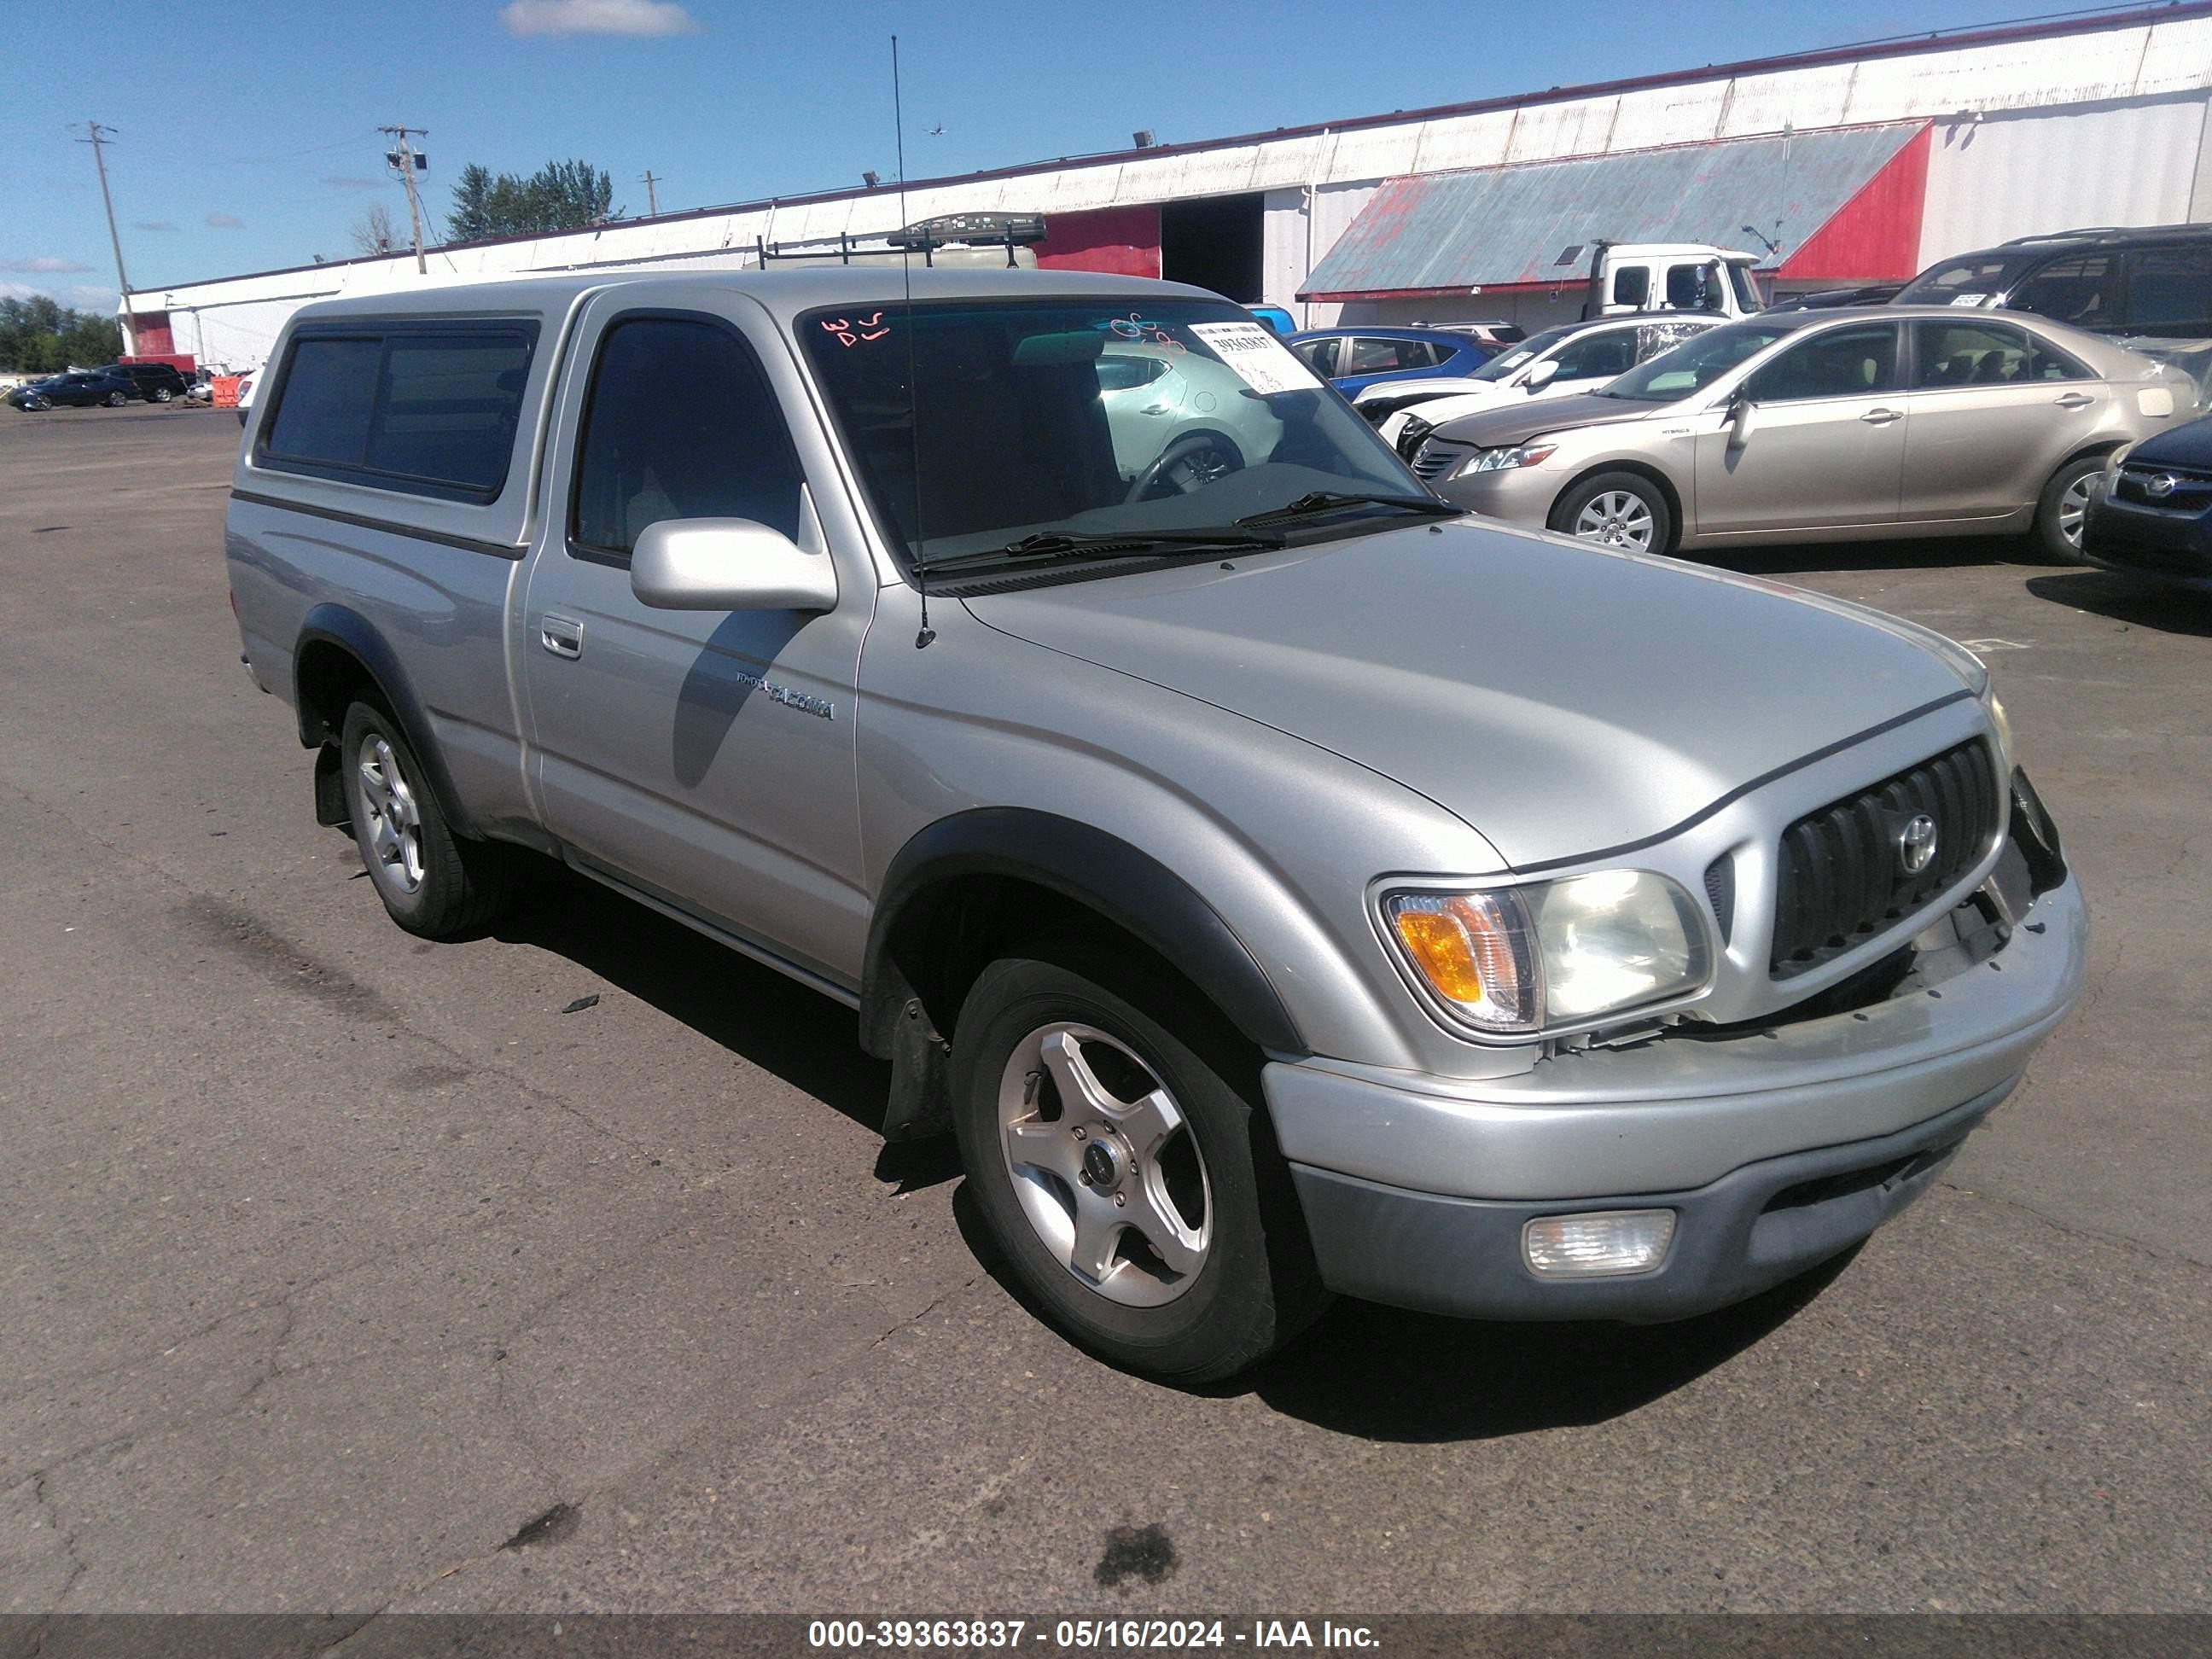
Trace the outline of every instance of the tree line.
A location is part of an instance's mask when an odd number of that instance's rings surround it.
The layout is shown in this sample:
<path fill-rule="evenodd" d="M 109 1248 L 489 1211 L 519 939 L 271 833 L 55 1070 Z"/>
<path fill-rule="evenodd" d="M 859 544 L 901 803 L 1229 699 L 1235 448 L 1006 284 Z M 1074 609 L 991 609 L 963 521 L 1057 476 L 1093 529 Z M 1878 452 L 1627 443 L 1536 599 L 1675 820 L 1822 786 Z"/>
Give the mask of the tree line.
<path fill-rule="evenodd" d="M 624 217 L 624 210 L 612 206 L 612 186 L 610 173 L 580 159 L 547 163 L 532 174 L 496 173 L 475 162 L 463 167 L 453 192 L 453 205 L 446 221 L 446 241 L 463 242 L 504 236 L 537 234 L 580 228 Z M 356 252 L 371 257 L 394 254 L 408 249 L 410 238 L 384 204 L 373 204 L 349 228 Z M 434 237 L 434 225 L 425 228 Z"/>
<path fill-rule="evenodd" d="M 75 366 L 93 367 L 117 362 L 123 349 L 122 331 L 117 319 L 67 308 L 44 295 L 27 298 L 0 297 L 0 365 L 19 372 L 51 374 Z"/>

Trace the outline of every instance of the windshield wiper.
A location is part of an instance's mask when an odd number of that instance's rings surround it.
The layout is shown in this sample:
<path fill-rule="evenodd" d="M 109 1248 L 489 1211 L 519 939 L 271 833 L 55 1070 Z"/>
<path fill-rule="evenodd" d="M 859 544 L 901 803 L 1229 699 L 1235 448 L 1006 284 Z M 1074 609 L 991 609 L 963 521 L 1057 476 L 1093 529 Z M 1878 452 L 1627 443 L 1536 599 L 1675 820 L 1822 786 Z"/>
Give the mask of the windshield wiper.
<path fill-rule="evenodd" d="M 921 568 L 933 572 L 1015 560 L 1145 556 L 1164 550 L 1200 551 L 1239 548 L 1278 549 L 1285 544 L 1282 535 L 1236 527 L 1214 530 L 1098 532 L 1056 532 L 1035 533 L 999 549 L 923 561 Z"/>
<path fill-rule="evenodd" d="M 1347 507 L 1365 505 L 1389 507 L 1426 516 L 1461 516 L 1468 510 L 1435 497 L 1390 494 L 1317 491 L 1303 495 L 1282 507 L 1236 520 L 1239 526 L 1253 527 L 1315 517 Z"/>

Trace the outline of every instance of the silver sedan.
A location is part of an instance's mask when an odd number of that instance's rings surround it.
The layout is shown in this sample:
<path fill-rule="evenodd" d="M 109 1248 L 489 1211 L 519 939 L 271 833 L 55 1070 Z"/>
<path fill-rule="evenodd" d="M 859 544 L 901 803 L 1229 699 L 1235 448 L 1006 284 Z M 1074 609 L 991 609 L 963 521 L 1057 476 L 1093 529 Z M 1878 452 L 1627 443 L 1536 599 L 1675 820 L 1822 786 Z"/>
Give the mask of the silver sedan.
<path fill-rule="evenodd" d="M 1875 312 L 1769 313 L 1716 329 L 1649 361 L 1595 393 L 1469 416 L 1437 427 L 1414 457 L 1414 470 L 1445 497 L 1482 514 L 1635 551 L 1661 552 L 1763 542 L 2029 532 L 2047 558 L 2076 558 L 2087 497 L 2109 453 L 2196 414 L 2196 387 L 2184 374 L 2100 337 L 2033 316 L 1891 306 Z"/>

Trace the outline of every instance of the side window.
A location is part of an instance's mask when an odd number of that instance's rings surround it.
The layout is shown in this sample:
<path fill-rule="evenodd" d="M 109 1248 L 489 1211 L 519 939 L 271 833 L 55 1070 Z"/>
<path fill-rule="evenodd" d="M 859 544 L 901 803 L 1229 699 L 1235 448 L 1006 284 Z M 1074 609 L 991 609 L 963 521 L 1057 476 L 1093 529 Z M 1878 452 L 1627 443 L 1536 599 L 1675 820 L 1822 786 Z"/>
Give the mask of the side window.
<path fill-rule="evenodd" d="M 1672 264 L 1666 273 L 1666 305 L 1671 309 L 1689 311 L 1718 309 L 1718 296 L 1713 290 L 1713 267 L 1710 263 Z"/>
<path fill-rule="evenodd" d="M 1746 387 L 1753 402 L 1767 403 L 1856 396 L 1896 389 L 1897 330 L 1893 325 L 1875 325 L 1825 331 L 1790 348 L 1752 377 Z"/>
<path fill-rule="evenodd" d="M 1326 337 L 1300 343 L 1295 349 L 1317 375 L 1324 379 L 1334 377 L 1338 373 L 1336 366 L 1342 341 L 1341 337 Z"/>
<path fill-rule="evenodd" d="M 1339 373 L 1347 375 L 1382 374 L 1430 366 L 1435 362 L 1428 343 L 1389 338 L 1361 337 L 1352 339 L 1346 365 Z"/>
<path fill-rule="evenodd" d="M 1608 379 L 1626 372 L 1633 365 L 1635 330 L 1622 328 L 1595 332 L 1568 343 L 1556 356 L 1559 380 Z"/>
<path fill-rule="evenodd" d="M 800 530 L 800 471 L 780 406 L 750 347 L 729 327 L 707 319 L 647 315 L 618 321 L 603 337 L 578 439 L 570 535 L 578 549 L 605 560 L 625 563 L 642 529 L 663 520 L 726 517 L 752 520 L 797 539 Z"/>
<path fill-rule="evenodd" d="M 1917 363 L 1913 384 L 1917 389 L 2090 378 L 2087 370 L 2072 358 L 2047 347 L 2026 330 L 1996 322 L 1923 322 L 1914 325 Z"/>
<path fill-rule="evenodd" d="M 2212 242 L 2192 245 L 2142 248 L 2130 255 L 2128 325 L 2139 328 L 2189 325 L 2201 331 L 2212 322 Z"/>
<path fill-rule="evenodd" d="M 305 334 L 295 339 L 278 380 L 276 405 L 258 444 L 257 460 L 271 467 L 443 499 L 487 501 L 498 495 L 507 478 L 536 333 L 534 322 L 484 325 L 401 324 L 356 331 Z"/>
<path fill-rule="evenodd" d="M 383 349 L 382 338 L 307 338 L 296 342 L 285 373 L 284 394 L 261 447 L 267 459 L 356 468 L 366 464 L 370 420 Z"/>
<path fill-rule="evenodd" d="M 1641 265 L 1625 265 L 1615 270 L 1612 276 L 1610 303 L 1641 308 L 1648 303 L 1650 296 L 1650 268 Z"/>
<path fill-rule="evenodd" d="M 1102 355 L 1094 368 L 1102 393 L 1139 389 L 1162 378 L 1169 369 L 1165 361 L 1158 357 L 1130 354 Z"/>
<path fill-rule="evenodd" d="M 2120 309 L 2121 290 L 2119 260 L 2112 254 L 2071 256 L 2039 267 L 2014 286 L 2007 301 L 2009 306 L 2089 329 L 2118 326 L 2125 321 Z"/>

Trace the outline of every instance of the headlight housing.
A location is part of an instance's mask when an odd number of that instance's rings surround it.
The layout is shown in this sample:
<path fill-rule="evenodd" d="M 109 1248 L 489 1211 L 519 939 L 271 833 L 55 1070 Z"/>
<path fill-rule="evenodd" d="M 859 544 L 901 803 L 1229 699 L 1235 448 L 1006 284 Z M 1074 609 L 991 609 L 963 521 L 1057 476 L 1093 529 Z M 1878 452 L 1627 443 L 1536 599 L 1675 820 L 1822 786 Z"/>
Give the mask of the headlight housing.
<path fill-rule="evenodd" d="M 1462 464 L 1455 476 L 1460 477 L 1536 465 L 1549 458 L 1556 451 L 1557 444 L 1538 442 L 1515 447 L 1479 450 Z"/>
<path fill-rule="evenodd" d="M 1384 893 L 1381 905 L 1387 932 L 1419 981 L 1452 1017 L 1485 1033 L 1517 1035 L 1589 1024 L 1694 992 L 1710 977 L 1711 951 L 1702 914 L 1679 884 L 1655 872 L 1623 870 L 1602 872 L 1519 887 L 1451 890 L 1401 889 Z"/>

